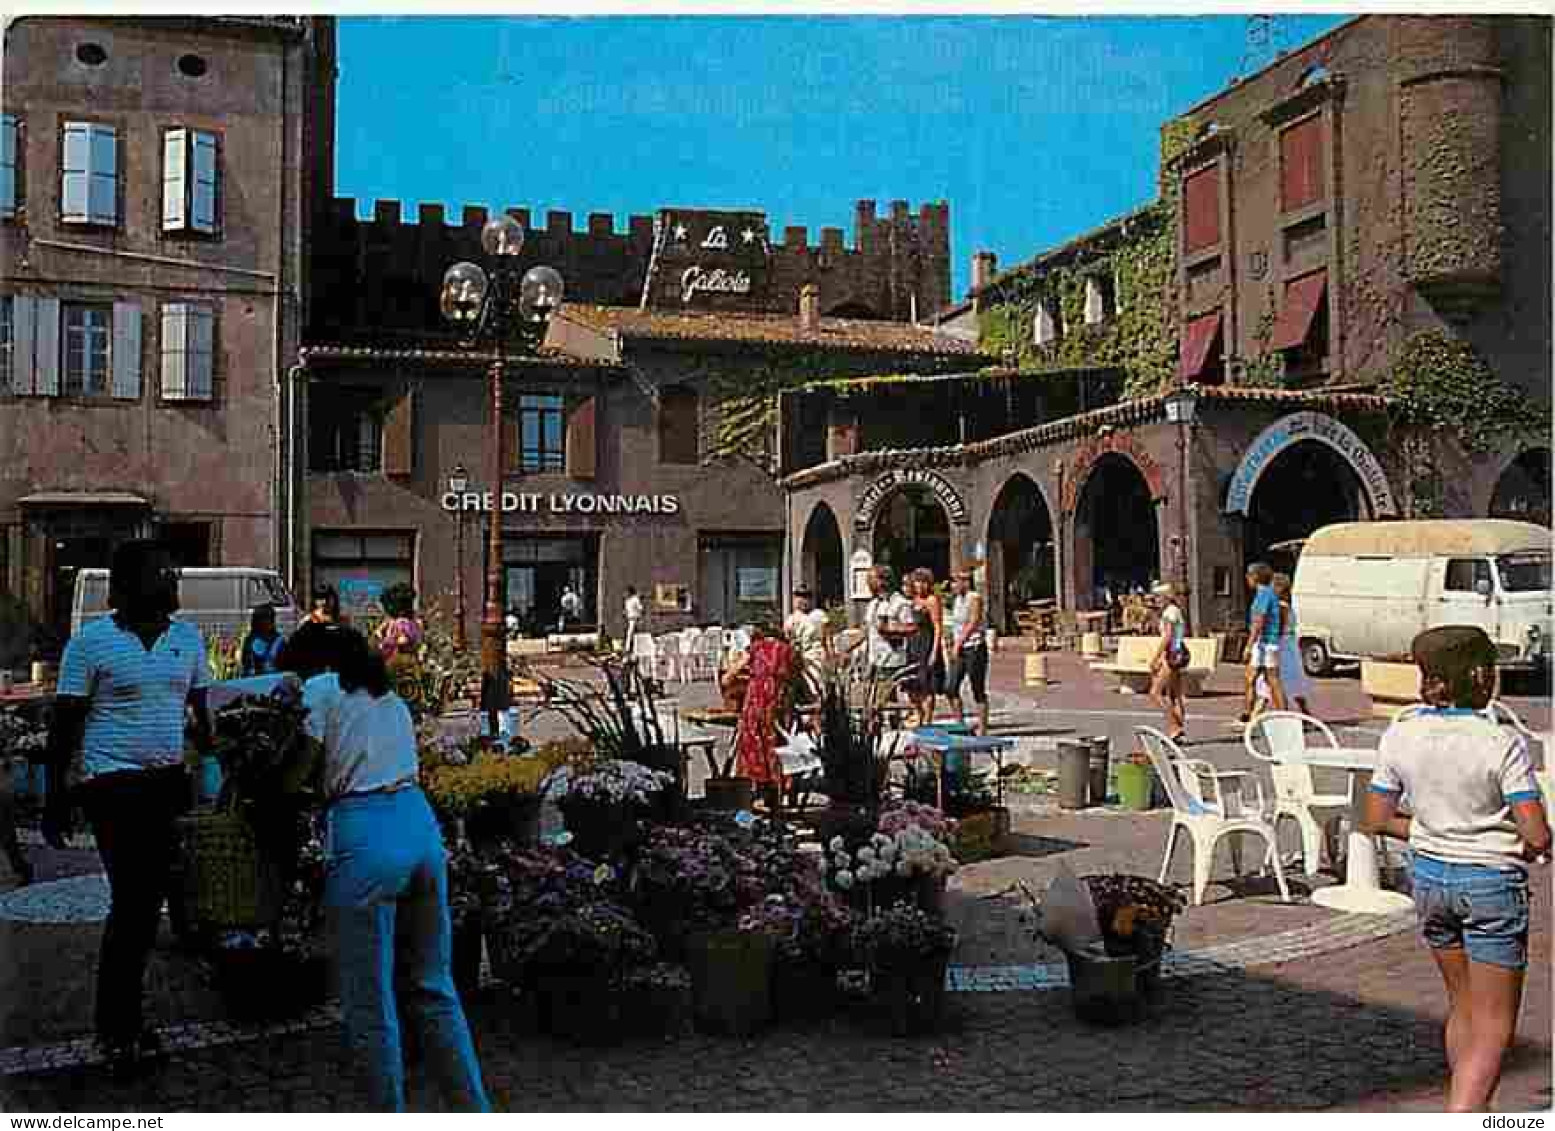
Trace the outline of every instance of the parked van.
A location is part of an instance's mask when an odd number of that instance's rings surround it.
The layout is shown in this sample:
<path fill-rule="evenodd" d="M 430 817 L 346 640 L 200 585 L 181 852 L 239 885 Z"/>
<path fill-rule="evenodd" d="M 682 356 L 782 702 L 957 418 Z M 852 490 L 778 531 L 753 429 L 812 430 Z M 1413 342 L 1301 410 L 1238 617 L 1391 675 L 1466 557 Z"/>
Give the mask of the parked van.
<path fill-rule="evenodd" d="M 1348 523 L 1325 526 L 1305 540 L 1297 565 L 1291 593 L 1300 629 L 1299 643 L 1306 671 L 1315 676 L 1329 671 L 1334 663 L 1406 655 L 1416 634 L 1443 625 L 1473 625 L 1483 628 L 1496 644 L 1503 669 L 1540 670 L 1548 665 L 1551 648 L 1551 531 L 1546 527 L 1514 521 L 1478 519 Z"/>
<path fill-rule="evenodd" d="M 291 596 L 277 571 L 246 567 L 214 567 L 181 569 L 179 619 L 195 625 L 206 638 L 241 639 L 249 629 L 252 608 L 267 601 L 275 606 L 278 629 L 288 636 L 299 623 L 299 614 Z M 77 634 L 84 623 L 109 615 L 108 596 L 109 570 L 99 568 L 79 570 L 75 582 L 71 623 L 71 635 Z"/>

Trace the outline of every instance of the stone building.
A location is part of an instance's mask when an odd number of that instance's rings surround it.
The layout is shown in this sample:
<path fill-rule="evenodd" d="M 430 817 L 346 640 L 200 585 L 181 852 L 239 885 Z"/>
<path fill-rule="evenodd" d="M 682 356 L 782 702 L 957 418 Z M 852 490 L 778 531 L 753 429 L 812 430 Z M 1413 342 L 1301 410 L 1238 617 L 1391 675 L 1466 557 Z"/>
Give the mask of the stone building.
<path fill-rule="evenodd" d="M 334 24 L 327 18 L 143 18 L 29 17 L 6 24 L 0 179 L 0 592 L 22 600 L 29 618 L 45 627 L 44 648 L 57 646 L 68 623 L 73 579 L 79 568 L 107 565 L 113 544 L 127 536 L 156 534 L 187 564 L 283 565 L 289 555 L 278 492 L 277 452 L 285 447 L 288 408 L 281 377 L 295 361 L 308 293 L 303 251 L 309 235 L 308 201 L 332 196 Z M 14 655 L 25 642 L 2 641 Z"/>
<path fill-rule="evenodd" d="M 1550 23 L 1546 17 L 1366 17 L 1352 20 L 1201 103 L 1163 128 L 1159 199 L 1001 275 L 986 252 L 973 261 L 973 295 L 939 314 L 942 333 L 976 341 L 1005 364 L 932 391 L 906 385 L 897 390 L 896 417 L 910 419 L 924 395 L 978 407 L 957 436 L 936 416 L 910 440 L 897 429 L 855 445 L 795 449 L 784 467 L 794 568 L 814 584 L 852 591 L 854 572 L 885 551 L 904 563 L 980 562 L 996 620 L 1007 627 L 1021 602 L 1052 594 L 1068 609 L 1091 608 L 1102 593 L 1170 577 L 1189 584 L 1191 618 L 1206 632 L 1242 623 L 1244 564 L 1267 556 L 1286 566 L 1299 539 L 1329 521 L 1414 515 L 1549 517 L 1548 394 L 1551 386 Z M 791 420 L 834 411 L 831 388 L 788 399 Z M 1472 429 L 1444 397 L 1454 389 L 1482 419 Z M 1419 427 L 1414 405 L 1434 406 L 1441 428 Z"/>
<path fill-rule="evenodd" d="M 698 623 L 747 621 L 781 612 L 785 499 L 774 478 L 777 401 L 783 390 L 814 380 L 883 373 L 938 373 L 982 363 L 973 345 L 912 322 L 949 302 L 948 208 L 894 203 L 886 219 L 862 201 L 851 246 L 832 228 L 813 246 L 804 228 L 789 228 L 774 245 L 763 213 L 674 208 L 630 220 L 622 234 L 610 216 L 590 215 L 586 232 L 574 232 L 569 214 L 555 213 L 525 241 L 522 264 L 549 263 L 563 272 L 568 300 L 536 355 L 509 359 L 504 386 L 504 601 L 535 633 L 555 626 L 565 585 L 583 600 L 583 621 L 620 634 L 627 586 L 643 595 L 654 632 Z M 490 433 L 488 359 L 461 351 L 440 323 L 436 306 L 443 270 L 458 259 L 480 261 L 478 237 L 486 210 L 466 207 L 457 226 L 445 224 L 441 209 L 422 206 L 413 225 L 401 222 L 398 204 L 378 202 L 371 220 L 358 221 L 351 201 L 336 201 L 332 228 L 317 239 L 311 269 L 320 294 L 296 379 L 306 427 L 299 431 L 299 573 L 340 588 L 347 606 L 370 612 L 384 585 L 405 580 L 452 612 L 462 606 L 471 640 L 482 608 L 489 512 L 448 498 L 450 473 L 463 464 L 477 496 L 487 491 Z"/>

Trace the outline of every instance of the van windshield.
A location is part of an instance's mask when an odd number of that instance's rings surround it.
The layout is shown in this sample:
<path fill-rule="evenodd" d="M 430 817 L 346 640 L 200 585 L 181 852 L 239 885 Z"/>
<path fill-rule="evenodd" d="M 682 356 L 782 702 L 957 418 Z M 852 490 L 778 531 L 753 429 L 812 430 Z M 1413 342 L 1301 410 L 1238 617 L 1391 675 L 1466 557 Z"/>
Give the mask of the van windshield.
<path fill-rule="evenodd" d="M 1507 592 L 1525 592 L 1546 591 L 1551 588 L 1551 556 L 1542 554 L 1520 554 L 1516 555 L 1504 555 L 1497 558 L 1497 565 L 1503 589 Z"/>

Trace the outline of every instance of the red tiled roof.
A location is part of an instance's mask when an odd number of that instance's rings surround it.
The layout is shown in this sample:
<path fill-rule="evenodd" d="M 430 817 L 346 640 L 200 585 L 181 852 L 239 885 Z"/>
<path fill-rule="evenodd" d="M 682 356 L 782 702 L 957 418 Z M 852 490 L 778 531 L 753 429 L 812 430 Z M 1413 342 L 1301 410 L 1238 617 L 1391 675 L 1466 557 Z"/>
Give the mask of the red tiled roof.
<path fill-rule="evenodd" d="M 680 313 L 632 308 L 566 304 L 563 309 L 569 317 L 602 330 L 615 330 L 628 339 L 711 341 L 768 345 L 797 345 L 856 351 L 982 357 L 973 344 L 938 332 L 934 328 L 891 322 L 821 317 L 818 330 L 802 329 L 797 317 L 788 315 L 710 312 Z"/>
<path fill-rule="evenodd" d="M 446 348 L 357 346 L 327 343 L 305 346 L 299 351 L 300 361 L 305 365 L 318 361 L 382 362 L 395 361 L 485 368 L 492 360 L 489 352 Z M 577 357 L 551 349 L 542 349 L 530 354 L 511 353 L 504 358 L 507 366 L 567 366 L 597 368 L 615 368 L 610 363 Z"/>
<path fill-rule="evenodd" d="M 785 488 L 801 488 L 844 478 L 855 473 L 875 473 L 899 467 L 931 468 L 974 464 L 984 459 L 1022 453 L 1072 439 L 1106 425 L 1135 425 L 1165 417 L 1165 393 L 1132 400 L 970 444 L 864 452 L 798 471 L 782 480 Z M 1362 412 L 1384 410 L 1389 403 L 1386 397 L 1366 393 L 1209 386 L 1196 388 L 1200 400 L 1287 405 L 1292 408 L 1343 410 Z"/>

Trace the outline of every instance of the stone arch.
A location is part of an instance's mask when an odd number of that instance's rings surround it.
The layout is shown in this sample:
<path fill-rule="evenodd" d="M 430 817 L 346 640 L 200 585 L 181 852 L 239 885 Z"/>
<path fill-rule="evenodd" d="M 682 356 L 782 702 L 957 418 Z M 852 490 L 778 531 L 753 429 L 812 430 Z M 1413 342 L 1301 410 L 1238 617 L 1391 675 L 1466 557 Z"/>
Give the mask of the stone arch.
<path fill-rule="evenodd" d="M 1263 430 L 1247 447 L 1229 484 L 1224 510 L 1228 513 L 1247 515 L 1259 480 L 1265 471 L 1286 449 L 1304 441 L 1315 441 L 1328 447 L 1338 454 L 1356 474 L 1373 518 L 1397 517 L 1398 508 L 1384 468 L 1365 442 L 1345 424 L 1323 413 L 1303 411 L 1280 418 Z"/>
<path fill-rule="evenodd" d="M 875 564 L 889 567 L 897 575 L 908 568 L 927 567 L 940 579 L 947 575 L 955 558 L 954 545 L 960 532 L 968 525 L 967 509 L 961 493 L 944 477 L 933 471 L 914 469 L 896 469 L 871 482 L 859 499 L 854 516 L 855 544 L 869 547 Z"/>
<path fill-rule="evenodd" d="M 1145 587 L 1163 576 L 1159 512 L 1165 489 L 1159 467 L 1152 459 L 1145 463 L 1126 450 L 1115 448 L 1102 451 L 1089 460 L 1074 492 L 1070 561 L 1077 609 L 1098 608 L 1097 592 L 1104 587 L 1117 596 L 1120 591 Z"/>
<path fill-rule="evenodd" d="M 800 578 L 813 593 L 817 607 L 828 608 L 843 602 L 847 593 L 847 567 L 846 548 L 841 526 L 832 507 L 826 501 L 818 501 L 812 508 L 802 532 L 800 547 Z"/>
<path fill-rule="evenodd" d="M 1003 631 L 1014 632 L 1013 614 L 1028 600 L 1058 597 L 1059 591 L 1054 513 L 1040 484 L 1024 471 L 1015 471 L 1002 484 L 992 500 L 985 530 L 987 594 L 990 624 Z"/>

